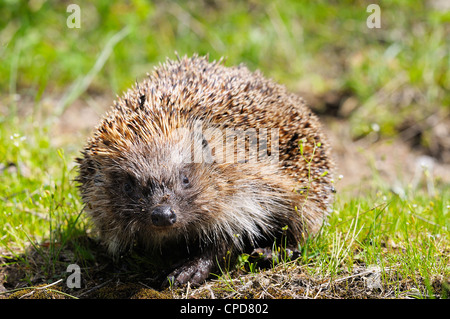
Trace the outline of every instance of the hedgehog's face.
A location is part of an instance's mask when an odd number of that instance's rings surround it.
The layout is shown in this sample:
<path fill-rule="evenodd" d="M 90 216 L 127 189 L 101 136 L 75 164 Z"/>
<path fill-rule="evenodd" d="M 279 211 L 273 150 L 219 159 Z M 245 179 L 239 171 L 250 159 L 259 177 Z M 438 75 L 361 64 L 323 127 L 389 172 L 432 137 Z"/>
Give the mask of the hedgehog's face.
<path fill-rule="evenodd" d="M 186 166 L 178 169 L 169 170 L 164 176 L 157 176 L 146 171 L 136 171 L 133 169 L 123 169 L 119 171 L 115 171 L 108 176 L 111 187 L 115 189 L 111 194 L 111 202 L 115 208 L 116 213 L 124 217 L 128 217 L 140 223 L 139 227 L 149 228 L 153 228 L 158 231 L 173 228 L 178 228 L 191 222 L 189 219 L 193 216 L 191 210 L 200 190 L 195 181 L 198 177 L 194 176 L 192 167 Z M 163 163 L 158 170 L 165 170 Z"/>
<path fill-rule="evenodd" d="M 211 216 L 206 209 L 209 205 L 204 205 L 212 199 L 205 194 L 211 194 L 214 188 L 210 175 L 209 165 L 205 163 L 190 163 L 182 143 L 167 143 L 159 142 L 149 145 L 141 145 L 131 148 L 107 168 L 104 167 L 99 175 L 104 181 L 100 184 L 105 187 L 101 191 L 107 198 L 107 205 L 112 215 L 121 220 L 121 224 L 126 225 L 135 231 L 153 232 L 158 236 L 169 237 L 181 234 L 187 231 L 191 231 L 200 225 L 205 225 Z"/>

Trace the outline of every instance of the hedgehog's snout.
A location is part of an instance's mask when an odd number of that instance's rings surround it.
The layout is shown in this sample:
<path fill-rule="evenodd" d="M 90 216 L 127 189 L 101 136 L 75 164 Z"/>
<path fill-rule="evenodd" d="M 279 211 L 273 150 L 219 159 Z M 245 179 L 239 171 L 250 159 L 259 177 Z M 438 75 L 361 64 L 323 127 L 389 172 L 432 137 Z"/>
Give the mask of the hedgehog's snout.
<path fill-rule="evenodd" d="M 153 209 L 152 213 L 151 214 L 151 220 L 154 226 L 169 226 L 173 225 L 176 221 L 177 217 L 173 209 L 168 205 L 160 205 Z"/>

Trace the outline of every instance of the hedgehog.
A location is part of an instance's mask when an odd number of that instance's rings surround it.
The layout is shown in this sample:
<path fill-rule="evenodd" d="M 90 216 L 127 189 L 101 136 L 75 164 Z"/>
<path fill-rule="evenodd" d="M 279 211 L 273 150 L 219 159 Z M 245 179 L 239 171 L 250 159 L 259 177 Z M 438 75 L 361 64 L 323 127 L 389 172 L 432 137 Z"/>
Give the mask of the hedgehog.
<path fill-rule="evenodd" d="M 77 160 L 79 171 L 77 179 L 84 207 L 107 250 L 114 256 L 119 256 L 139 245 L 148 260 L 160 258 L 168 262 L 165 278 L 175 285 L 191 284 L 199 285 L 220 268 L 222 262 L 235 260 L 241 253 L 250 253 L 283 241 L 289 247 L 297 248 L 319 231 L 329 213 L 334 191 L 332 175 L 334 166 L 330 154 L 330 145 L 323 133 L 318 119 L 300 96 L 289 92 L 284 86 L 264 77 L 260 71 L 251 72 L 244 64 L 227 68 L 223 59 L 211 62 L 208 57 L 195 55 L 166 61 L 117 99 L 98 125 Z"/>

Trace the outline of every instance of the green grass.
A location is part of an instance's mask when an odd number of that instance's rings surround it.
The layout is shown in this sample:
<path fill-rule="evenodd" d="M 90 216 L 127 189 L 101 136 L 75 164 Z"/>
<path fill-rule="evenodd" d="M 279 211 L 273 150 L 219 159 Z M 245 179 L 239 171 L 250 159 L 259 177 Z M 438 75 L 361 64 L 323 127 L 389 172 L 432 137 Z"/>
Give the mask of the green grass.
<path fill-rule="evenodd" d="M 360 277 L 368 273 L 380 273 L 378 294 L 393 298 L 408 297 L 423 298 L 448 297 L 449 287 L 445 280 L 450 274 L 449 236 L 450 222 L 449 188 L 447 188 L 433 198 L 423 194 L 409 194 L 403 199 L 393 193 L 379 191 L 375 198 L 365 197 L 351 199 L 338 197 L 334 211 L 320 235 L 308 241 L 301 249 L 301 257 L 295 261 L 294 265 L 322 284 L 327 283 L 340 282 L 348 278 Z M 255 275 L 259 275 L 258 261 L 250 261 L 246 254 L 240 260 L 239 267 L 247 272 Z M 239 291 L 239 284 L 233 284 L 233 277 L 223 272 L 221 279 L 226 285 L 226 290 Z M 281 256 L 282 267 L 292 268 L 291 259 Z M 285 289 L 293 289 L 288 284 Z M 274 271 L 277 275 L 281 271 Z"/>
<path fill-rule="evenodd" d="M 82 239 L 91 229 L 82 211 L 82 205 L 73 179 L 76 173 L 74 160 L 85 141 L 76 139 L 62 146 L 55 146 L 53 127 L 59 116 L 76 98 L 84 104 L 91 96 L 119 94 L 168 56 L 198 53 L 209 54 L 212 59 L 227 56 L 227 66 L 244 62 L 252 69 L 260 69 L 267 75 L 287 85 L 292 91 L 309 92 L 317 96 L 330 91 L 348 92 L 358 103 L 347 118 L 353 137 L 363 137 L 378 127 L 382 137 L 395 137 L 406 122 L 423 123 L 423 119 L 435 113 L 444 118 L 450 113 L 450 61 L 448 35 L 450 12 L 426 6 L 425 1 L 391 1 L 382 4 L 382 29 L 376 30 L 366 28 L 366 1 L 313 1 L 250 1 L 154 2 L 134 0 L 122 5 L 105 0 L 95 2 L 79 1 L 83 25 L 79 30 L 66 28 L 66 3 L 57 1 L 8 1 L 0 4 L 0 106 L 0 252 L 16 259 L 5 259 L 22 267 L 25 283 L 49 282 L 64 275 L 65 268 L 69 263 L 93 260 L 93 253 Z M 333 213 L 320 236 L 304 245 L 298 264 L 314 276 L 330 279 L 348 275 L 357 267 L 381 266 L 384 283 L 402 296 L 404 278 L 411 278 L 421 297 L 446 294 L 443 288 L 438 292 L 433 284 L 437 278 L 450 278 L 450 187 L 436 182 L 436 194 L 428 194 L 425 186 L 405 187 L 405 196 L 396 196 L 380 178 L 374 178 L 369 191 L 355 197 L 345 192 L 338 193 Z M 420 137 L 420 144 L 426 149 L 434 138 L 429 127 Z"/>
<path fill-rule="evenodd" d="M 342 199 L 338 199 L 338 208 L 332 216 L 326 231 L 319 240 L 321 247 L 329 247 L 321 252 L 317 262 L 322 266 L 318 268 L 324 275 L 335 276 L 344 269 L 350 271 L 356 264 L 376 265 L 386 270 L 392 269 L 403 278 L 420 278 L 430 283 L 436 276 L 448 276 L 450 271 L 449 244 L 450 215 L 449 200 L 449 190 L 447 189 L 432 199 L 427 196 L 412 194 L 403 200 L 395 194 L 380 194 L 383 199 L 361 199 L 348 201 L 339 207 Z"/>
<path fill-rule="evenodd" d="M 84 218 L 81 214 L 82 206 L 74 182 L 73 157 L 64 154 L 64 150 L 52 147 L 47 130 L 26 120 L 17 126 L 5 123 L 1 127 L 0 133 L 1 141 L 1 162 L 4 166 L 0 178 L 0 192 L 2 199 L 0 203 L 0 224 L 2 228 L 0 240 L 0 245 L 2 252 L 17 258 L 29 269 L 25 281 L 30 280 L 37 272 L 43 272 L 47 278 L 52 278 L 55 274 L 63 250 L 67 248 L 68 243 L 74 244 L 78 235 L 86 233 Z M 78 257 L 82 250 L 74 251 L 74 257 Z M 36 252 L 40 256 L 36 261 Z"/>

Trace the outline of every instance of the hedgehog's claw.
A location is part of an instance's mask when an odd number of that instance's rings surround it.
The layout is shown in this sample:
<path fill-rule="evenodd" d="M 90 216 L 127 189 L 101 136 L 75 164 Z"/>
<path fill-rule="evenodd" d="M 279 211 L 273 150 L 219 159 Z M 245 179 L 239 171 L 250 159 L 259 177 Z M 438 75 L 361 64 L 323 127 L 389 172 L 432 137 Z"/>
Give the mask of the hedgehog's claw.
<path fill-rule="evenodd" d="M 205 258 L 196 258 L 190 261 L 178 268 L 168 275 L 166 280 L 162 286 L 167 286 L 171 284 L 175 287 L 178 287 L 187 284 L 188 282 L 192 285 L 197 286 L 202 284 L 209 276 L 214 264 L 212 259 Z"/>

